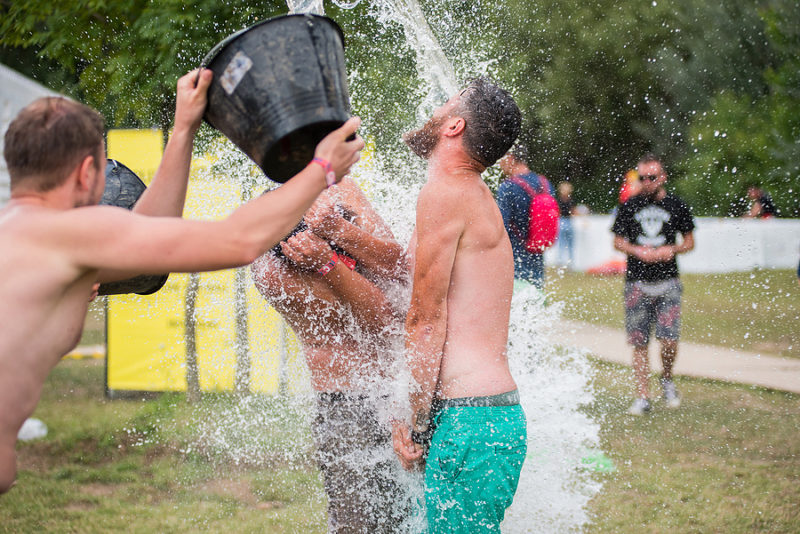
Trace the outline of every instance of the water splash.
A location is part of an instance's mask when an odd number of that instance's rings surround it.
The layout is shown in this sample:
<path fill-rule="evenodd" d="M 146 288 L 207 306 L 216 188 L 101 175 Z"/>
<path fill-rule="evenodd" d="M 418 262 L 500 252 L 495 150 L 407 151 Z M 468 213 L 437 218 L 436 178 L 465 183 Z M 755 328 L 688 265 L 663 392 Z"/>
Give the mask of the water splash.
<path fill-rule="evenodd" d="M 586 451 L 597 447 L 599 426 L 581 411 L 581 406 L 592 401 L 590 364 L 583 354 L 558 348 L 547 334 L 560 318 L 560 304 L 545 305 L 542 294 L 531 287 L 515 290 L 509 333 L 509 362 L 520 391 L 527 418 L 529 436 L 528 453 L 514 503 L 508 512 L 502 528 L 508 532 L 569 532 L 579 530 L 587 520 L 585 505 L 600 487 L 580 465 Z M 185 447 L 238 464 L 275 456 L 291 465 L 307 465 L 313 446 L 307 430 L 313 408 L 310 385 L 286 398 L 292 418 L 283 419 L 253 400 L 199 414 L 193 424 L 193 434 Z M 415 56 L 419 78 L 424 82 L 423 97 L 416 105 L 417 120 L 425 120 L 436 106 L 458 90 L 457 70 L 442 49 L 419 4 L 413 0 L 377 0 L 370 3 L 370 15 L 383 25 L 400 25 Z M 415 200 L 425 176 L 424 162 L 407 153 L 399 163 L 396 156 L 405 152 L 398 146 L 374 151 L 368 161 L 355 166 L 353 174 L 367 194 L 377 212 L 388 222 L 401 244 L 409 241 L 414 225 Z M 407 406 L 409 374 L 402 362 L 402 323 L 397 323 L 395 331 L 386 333 L 396 341 L 383 355 L 382 365 L 389 370 L 382 377 L 361 383 L 359 389 L 371 392 L 384 420 L 401 412 Z M 270 188 L 270 183 L 230 144 L 222 141 L 212 150 L 215 169 L 252 190 Z M 491 58 L 482 57 L 482 51 L 463 47 L 456 64 L 469 65 L 470 74 L 484 74 L 492 65 Z M 324 13 L 321 0 L 286 0 L 292 12 Z M 295 428 L 288 442 L 259 436 L 260 428 Z M 397 475 L 412 495 L 421 496 L 420 477 L 397 471 Z M 395 287 L 387 294 L 402 309 L 409 297 L 407 289 Z M 308 384 L 308 370 L 301 367 L 286 370 L 298 382 Z M 453 20 L 446 16 L 437 18 L 437 32 L 446 35 L 458 30 L 442 22 Z M 339 7 L 352 8 L 360 3 L 334 0 Z M 409 531 L 419 530 L 419 516 L 416 526 L 409 526 Z M 352 335 L 359 337 L 356 325 Z"/>
<path fill-rule="evenodd" d="M 581 407 L 592 402 L 593 394 L 590 383 L 592 372 L 591 364 L 583 353 L 558 347 L 549 334 L 561 317 L 562 303 L 545 304 L 545 296 L 533 286 L 516 289 L 512 302 L 509 336 L 509 360 L 513 376 L 518 384 L 528 423 L 528 453 L 514 502 L 508 511 L 503 526 L 509 532 L 576 532 L 588 519 L 585 509 L 586 503 L 601 487 L 586 470 L 579 469 L 587 452 L 598 447 L 599 424 L 586 416 Z"/>
<path fill-rule="evenodd" d="M 459 90 L 456 74 L 452 64 L 442 49 L 427 20 L 417 0 L 385 0 L 372 2 L 373 14 L 381 25 L 398 24 L 402 26 L 408 45 L 415 53 L 418 74 L 427 84 L 427 98 L 417 106 L 419 119 L 428 119 L 434 106 L 442 103 Z"/>
<path fill-rule="evenodd" d="M 322 0 L 287 0 L 287 4 L 290 14 L 298 14 L 311 13 L 321 15 L 325 14 Z"/>
<path fill-rule="evenodd" d="M 510 532 L 569 532 L 578 530 L 587 522 L 586 503 L 601 487 L 587 472 L 579 468 L 587 451 L 598 448 L 599 425 L 582 412 L 581 407 L 593 401 L 591 386 L 592 368 L 584 353 L 560 349 L 547 334 L 560 319 L 561 304 L 545 305 L 543 296 L 535 287 L 516 289 L 512 304 L 509 337 L 509 362 L 521 394 L 521 402 L 526 413 L 529 433 L 528 457 L 524 465 L 517 494 L 503 524 L 504 530 Z M 447 58 L 416 0 L 377 0 L 371 3 L 372 15 L 383 25 L 400 24 L 417 60 L 418 75 L 425 85 L 426 96 L 417 106 L 417 118 L 423 120 L 428 118 L 433 108 L 458 90 L 458 82 L 452 62 Z M 413 226 L 413 205 L 399 208 L 397 199 L 415 199 L 419 188 L 400 185 L 418 183 L 424 175 L 417 158 L 407 158 L 402 164 L 408 171 L 405 175 L 409 180 L 388 182 L 379 179 L 373 187 L 390 192 L 374 199 L 375 207 L 403 238 Z M 479 46 L 469 47 L 463 39 L 451 49 L 459 51 L 458 63 L 472 69 L 467 75 L 487 74 L 494 62 L 485 56 Z M 448 39 L 464 32 L 445 11 L 436 14 L 438 33 Z M 394 161 L 391 170 L 399 167 Z M 398 392 L 398 399 L 407 392 Z M 381 201 L 390 198 L 389 205 Z"/>

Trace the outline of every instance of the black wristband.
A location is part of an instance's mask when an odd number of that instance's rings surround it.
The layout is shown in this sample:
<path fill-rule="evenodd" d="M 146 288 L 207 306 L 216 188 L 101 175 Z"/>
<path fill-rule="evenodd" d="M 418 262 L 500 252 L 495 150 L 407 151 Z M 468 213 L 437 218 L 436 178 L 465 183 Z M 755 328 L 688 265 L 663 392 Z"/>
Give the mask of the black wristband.
<path fill-rule="evenodd" d="M 420 432 L 413 430 L 411 432 L 411 440 L 415 443 L 421 445 L 427 445 L 429 442 L 432 434 L 430 428 Z"/>

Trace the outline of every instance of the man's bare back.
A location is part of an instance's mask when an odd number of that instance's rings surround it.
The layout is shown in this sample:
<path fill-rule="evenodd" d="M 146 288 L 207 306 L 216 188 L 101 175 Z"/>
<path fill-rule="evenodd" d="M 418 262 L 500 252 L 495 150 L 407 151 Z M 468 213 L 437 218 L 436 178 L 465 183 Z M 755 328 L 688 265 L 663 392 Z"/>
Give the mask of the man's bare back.
<path fill-rule="evenodd" d="M 312 386 L 317 391 L 327 392 L 363 389 L 364 381 L 380 376 L 379 353 L 386 348 L 384 335 L 398 318 L 379 288 L 373 283 L 379 280 L 369 270 L 359 266 L 354 273 L 349 273 L 348 288 L 332 284 L 335 273 L 321 276 L 310 262 L 304 268 L 289 259 L 267 254 L 254 263 L 253 271 L 257 286 L 271 304 L 285 319 L 302 342 L 304 355 L 311 374 Z M 353 221 L 338 220 L 339 225 L 351 224 L 374 236 L 383 252 L 390 246 L 388 264 L 398 263 L 400 249 L 388 228 L 370 206 L 354 182 L 346 177 L 340 185 L 320 195 L 311 210 L 320 212 L 335 204 L 346 209 Z M 354 261 L 376 256 L 362 246 L 348 247 Z M 315 233 L 312 228 L 303 233 Z M 296 237 L 288 241 L 294 245 Z M 331 252 L 325 252 L 325 260 Z M 332 229 L 331 234 L 339 233 Z"/>
<path fill-rule="evenodd" d="M 389 348 L 393 339 L 400 342 L 402 318 L 393 308 L 383 289 L 396 284 L 405 264 L 403 250 L 353 181 L 345 178 L 341 183 L 320 195 L 305 218 L 305 229 L 288 238 L 277 251 L 272 251 L 253 264 L 255 284 L 274 308 L 280 312 L 300 340 L 315 393 L 315 410 L 311 425 L 317 463 L 321 471 L 328 500 L 328 532 L 369 532 L 384 533 L 407 532 L 403 525 L 411 507 L 406 492 L 398 483 L 387 421 L 381 415 L 387 407 L 385 381 L 389 370 L 394 367 Z"/>
<path fill-rule="evenodd" d="M 301 341 L 303 351 L 311 376 L 312 386 L 315 391 L 348 391 L 354 389 L 362 376 L 375 376 L 377 360 L 377 345 L 367 343 L 357 337 L 358 331 L 348 307 L 319 275 L 313 272 L 302 272 L 274 257 L 264 257 L 257 261 L 253 268 L 257 286 L 271 304 L 283 317 Z"/>

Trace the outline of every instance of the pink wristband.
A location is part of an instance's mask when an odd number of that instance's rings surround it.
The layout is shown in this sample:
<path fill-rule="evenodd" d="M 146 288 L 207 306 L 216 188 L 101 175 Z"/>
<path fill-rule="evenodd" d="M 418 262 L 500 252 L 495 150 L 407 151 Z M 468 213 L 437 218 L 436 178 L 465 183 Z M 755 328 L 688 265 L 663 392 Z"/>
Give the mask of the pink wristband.
<path fill-rule="evenodd" d="M 329 273 L 335 266 L 339 258 L 336 252 L 332 252 L 332 255 L 330 260 L 327 264 L 320 268 L 317 272 L 323 276 Z"/>
<path fill-rule="evenodd" d="M 336 176 L 331 167 L 331 163 L 329 161 L 322 158 L 314 157 L 310 164 L 315 163 L 319 165 L 323 168 L 326 183 L 326 187 L 328 188 L 336 183 Z"/>

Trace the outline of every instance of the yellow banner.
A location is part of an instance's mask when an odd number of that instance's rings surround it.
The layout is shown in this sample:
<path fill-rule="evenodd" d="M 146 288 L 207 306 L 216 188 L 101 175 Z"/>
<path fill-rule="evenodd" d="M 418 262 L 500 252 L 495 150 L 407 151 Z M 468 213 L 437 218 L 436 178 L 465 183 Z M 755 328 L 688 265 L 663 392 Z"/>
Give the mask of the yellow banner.
<path fill-rule="evenodd" d="M 280 389 L 282 374 L 289 391 L 308 390 L 308 379 L 297 341 L 276 312 L 270 308 L 255 288 L 248 269 L 243 286 L 246 300 L 247 347 L 237 347 L 235 270 L 202 273 L 193 311 L 199 385 L 202 391 L 228 391 L 234 388 L 238 356 L 246 354 L 249 361 L 249 389 L 254 392 L 275 393 Z M 127 295 L 107 297 L 107 388 L 112 391 L 182 391 L 187 388 L 186 305 L 189 274 L 172 274 L 164 287 L 152 296 Z M 214 177 L 208 172 L 193 172 L 188 191 L 185 213 L 186 218 L 218 219 L 225 216 L 241 203 L 241 191 L 236 179 Z M 161 159 L 161 132 L 156 130 L 111 130 L 108 135 L 108 154 L 130 168 L 149 184 Z M 193 169 L 209 169 L 210 161 L 193 161 Z"/>

